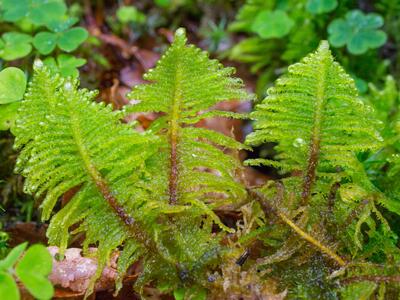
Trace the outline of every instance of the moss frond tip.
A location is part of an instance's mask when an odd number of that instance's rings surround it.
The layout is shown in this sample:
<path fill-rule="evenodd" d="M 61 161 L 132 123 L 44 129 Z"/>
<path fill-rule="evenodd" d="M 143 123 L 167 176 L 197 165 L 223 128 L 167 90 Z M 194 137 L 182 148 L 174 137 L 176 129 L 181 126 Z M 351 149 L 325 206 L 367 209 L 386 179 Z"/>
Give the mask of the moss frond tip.
<path fill-rule="evenodd" d="M 182 28 L 178 28 L 175 32 L 174 39 L 174 43 L 182 44 L 182 45 L 186 44 L 187 40 L 186 34 L 186 30 L 185 29 L 181 27 Z"/>

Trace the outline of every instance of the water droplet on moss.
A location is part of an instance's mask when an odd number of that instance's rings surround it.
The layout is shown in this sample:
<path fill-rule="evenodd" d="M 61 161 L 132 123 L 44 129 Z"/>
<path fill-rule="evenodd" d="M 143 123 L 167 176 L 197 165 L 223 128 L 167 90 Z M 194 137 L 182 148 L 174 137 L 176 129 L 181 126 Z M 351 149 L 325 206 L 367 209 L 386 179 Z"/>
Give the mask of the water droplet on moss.
<path fill-rule="evenodd" d="M 294 142 L 293 141 L 293 146 L 299 148 L 305 146 L 306 143 L 305 143 L 304 139 L 300 138 L 296 138 Z"/>

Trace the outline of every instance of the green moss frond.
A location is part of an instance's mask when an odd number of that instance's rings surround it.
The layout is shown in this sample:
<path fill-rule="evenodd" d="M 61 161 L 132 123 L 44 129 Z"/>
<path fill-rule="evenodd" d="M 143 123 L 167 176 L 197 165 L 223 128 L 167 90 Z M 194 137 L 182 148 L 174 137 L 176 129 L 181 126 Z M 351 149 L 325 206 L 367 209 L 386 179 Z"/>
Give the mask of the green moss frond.
<path fill-rule="evenodd" d="M 145 165 L 148 158 L 153 155 L 158 147 L 159 141 L 157 137 L 133 131 L 130 126 L 120 122 L 121 113 L 112 111 L 112 107 L 92 101 L 96 93 L 78 89 L 79 81 L 69 81 L 58 76 L 54 77 L 44 66 L 36 68 L 34 76 L 19 112 L 18 121 L 14 131 L 16 138 L 15 145 L 21 152 L 15 169 L 26 177 L 25 190 L 39 198 L 44 198 L 41 207 L 43 220 L 51 219 L 47 233 L 50 244 L 59 245 L 62 253 L 67 246 L 71 233 L 85 232 L 84 251 L 91 245 L 98 245 L 97 257 L 99 262 L 99 269 L 87 293 L 90 293 L 94 283 L 113 252 L 123 245 L 127 245 L 128 254 L 122 254 L 120 270 L 125 268 L 135 257 L 136 247 L 141 254 L 155 255 L 161 246 L 154 237 L 159 229 L 156 223 L 156 218 L 164 208 L 162 204 L 152 201 L 147 190 L 141 182 L 146 180 Z M 65 207 L 52 216 L 55 204 L 61 195 L 75 187 L 80 187 L 78 191 Z"/>
<path fill-rule="evenodd" d="M 315 53 L 310 54 L 300 62 L 289 66 L 288 73 L 277 80 L 274 87 L 270 88 L 266 98 L 255 110 L 250 116 L 254 121 L 255 131 L 247 137 L 246 142 L 250 145 L 258 145 L 268 142 L 279 143 L 275 148 L 277 152 L 276 161 L 272 162 L 267 160 L 263 161 L 259 159 L 253 162 L 276 166 L 284 172 L 303 171 L 304 184 L 303 188 L 304 198 L 309 198 L 311 186 L 317 175 L 327 176 L 331 173 L 337 173 L 337 170 L 358 170 L 358 164 L 355 154 L 361 151 L 366 151 L 379 148 L 381 137 L 376 129 L 377 123 L 369 107 L 362 102 L 358 97 L 354 82 L 338 63 L 334 61 L 327 42 L 323 41 Z"/>
<path fill-rule="evenodd" d="M 236 159 L 224 153 L 225 148 L 236 150 L 245 149 L 245 146 L 231 138 L 213 131 L 189 126 L 196 123 L 205 118 L 216 117 L 244 118 L 247 116 L 230 112 L 215 110 L 215 105 L 222 101 L 231 100 L 248 100 L 252 98 L 245 91 L 241 80 L 231 76 L 234 72 L 234 68 L 225 68 L 216 60 L 209 59 L 208 54 L 192 45 L 188 45 L 184 29 L 177 29 L 173 43 L 163 56 L 155 68 L 149 71 L 144 77 L 149 83 L 136 86 L 129 95 L 129 98 L 140 102 L 126 108 L 126 112 L 160 112 L 164 114 L 150 130 L 159 134 L 165 144 L 161 151 L 159 159 L 160 166 L 169 165 L 168 171 L 163 176 L 163 190 L 158 186 L 159 193 L 169 200 L 170 204 L 190 205 L 217 220 L 209 205 L 213 208 L 223 205 L 228 201 L 237 201 L 244 198 L 246 194 L 245 189 L 235 178 L 235 172 L 240 166 Z M 160 174 L 159 167 L 156 172 Z"/>

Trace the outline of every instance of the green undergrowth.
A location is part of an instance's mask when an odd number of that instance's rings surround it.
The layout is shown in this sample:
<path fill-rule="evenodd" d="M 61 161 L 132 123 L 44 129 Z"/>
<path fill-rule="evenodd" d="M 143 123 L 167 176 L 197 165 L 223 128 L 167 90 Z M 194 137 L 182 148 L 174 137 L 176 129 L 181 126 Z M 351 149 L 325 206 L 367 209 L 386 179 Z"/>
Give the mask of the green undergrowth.
<path fill-rule="evenodd" d="M 96 100 L 96 93 L 79 87 L 79 81 L 56 76 L 40 61 L 35 62 L 35 73 L 19 110 L 13 133 L 16 147 L 20 152 L 15 170 L 25 177 L 25 191 L 41 201 L 42 219 L 51 221 L 47 233 L 50 244 L 59 246 L 62 255 L 74 235 L 84 233 L 83 250 L 88 255 L 90 246 L 96 246 L 99 267 L 86 293 L 91 294 L 97 279 L 115 251 L 119 250 L 117 292 L 121 288 L 124 274 L 135 261 L 142 260 L 143 269 L 134 287 L 142 295 L 144 286 L 151 284 L 164 292 L 186 299 L 223 299 L 227 290 L 234 294 L 253 296 L 262 291 L 269 294 L 286 293 L 291 299 L 382 299 L 399 294 L 399 265 L 398 228 L 393 224 L 400 211 L 397 188 L 393 181 L 397 173 L 397 117 L 388 108 L 397 105 L 398 91 L 389 78 L 383 91 L 371 85 L 376 97 L 369 99 L 359 97 L 354 81 L 333 58 L 327 41 L 322 41 L 316 50 L 288 69 L 267 92 L 267 97 L 248 115 L 219 110 L 214 107 L 222 101 L 254 99 L 246 91 L 241 80 L 233 77 L 234 69 L 224 67 L 195 46 L 187 44 L 185 30 L 177 29 L 173 42 L 154 68 L 145 75 L 147 83 L 135 86 L 129 94 L 132 103 L 119 111 Z M 275 156 L 270 159 L 258 158 L 245 161 L 245 165 L 264 165 L 275 168 L 282 175 L 280 180 L 269 180 L 264 186 L 247 186 L 238 152 L 266 143 L 274 143 Z M 195 126 L 199 121 L 211 117 L 253 119 L 254 130 L 243 143 L 215 131 Z M 136 129 L 136 125 L 123 122 L 124 115 L 151 111 L 159 116 L 144 133 Z M 78 190 L 61 210 L 54 209 L 60 197 L 72 189 Z M 239 216 L 236 225 L 230 227 L 223 223 L 222 214 L 234 211 Z M 251 283 L 242 287 L 239 277 Z M 384 106 L 377 97 L 387 99 Z"/>

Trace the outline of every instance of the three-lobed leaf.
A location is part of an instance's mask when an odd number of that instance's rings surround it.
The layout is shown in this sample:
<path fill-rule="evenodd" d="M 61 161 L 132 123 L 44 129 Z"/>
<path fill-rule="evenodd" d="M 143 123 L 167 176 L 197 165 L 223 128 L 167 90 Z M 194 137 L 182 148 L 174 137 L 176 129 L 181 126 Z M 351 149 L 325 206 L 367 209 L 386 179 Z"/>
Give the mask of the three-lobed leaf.
<path fill-rule="evenodd" d="M 260 37 L 265 39 L 274 38 L 280 38 L 288 34 L 294 25 L 294 21 L 289 17 L 285 11 L 281 10 L 275 10 L 273 11 L 267 10 L 258 13 L 253 22 L 251 28 L 253 32 L 257 33 Z"/>
<path fill-rule="evenodd" d="M 26 34 L 17 32 L 7 32 L 2 35 L 2 39 L 0 41 L 0 57 L 6 60 L 13 60 L 24 57 L 30 53 L 32 49 L 31 43 L 32 37 Z"/>
<path fill-rule="evenodd" d="M 314 14 L 320 14 L 329 12 L 333 10 L 337 7 L 339 1 L 335 0 L 308 0 L 307 4 L 306 5 L 306 9 L 310 12 Z"/>
<path fill-rule="evenodd" d="M 55 48 L 57 46 L 62 50 L 67 52 L 71 52 L 77 49 L 81 43 L 82 43 L 86 40 L 88 36 L 88 32 L 82 27 L 75 27 L 71 28 L 58 32 L 41 32 L 35 35 L 33 40 L 33 44 L 40 53 L 44 55 L 50 54 Z"/>
<path fill-rule="evenodd" d="M 52 270 L 52 257 L 45 246 L 37 244 L 32 246 L 24 253 L 28 243 L 22 243 L 11 250 L 7 257 L 0 261 L 0 299 L 20 300 L 20 296 L 18 287 L 12 275 L 14 273 L 30 293 L 37 299 L 42 300 L 51 299 L 54 292 L 53 286 L 47 278 Z"/>
<path fill-rule="evenodd" d="M 29 19 L 33 23 L 37 25 L 43 25 L 55 19 L 58 19 L 66 13 L 66 6 L 63 0 L 18 0 L 18 3 L 12 0 L 3 0 L 1 1 L 3 12 L 4 10 L 3 17 L 4 21 L 14 22 L 18 21 L 25 17 Z"/>
<path fill-rule="evenodd" d="M 368 50 L 377 48 L 383 45 L 387 39 L 386 33 L 378 29 L 382 27 L 384 22 L 382 17 L 375 13 L 364 14 L 364 13 L 358 10 L 352 10 L 347 13 L 344 19 L 342 18 L 336 19 L 330 23 L 328 27 L 329 41 L 334 47 L 342 47 L 346 45 L 349 52 L 356 55 L 363 54 Z"/>
<path fill-rule="evenodd" d="M 51 299 L 54 292 L 54 289 L 47 277 L 51 272 L 52 268 L 52 257 L 46 247 L 42 245 L 32 245 L 28 250 L 21 259 L 16 266 L 15 270 L 16 274 L 21 281 L 31 294 L 38 299 Z"/>

